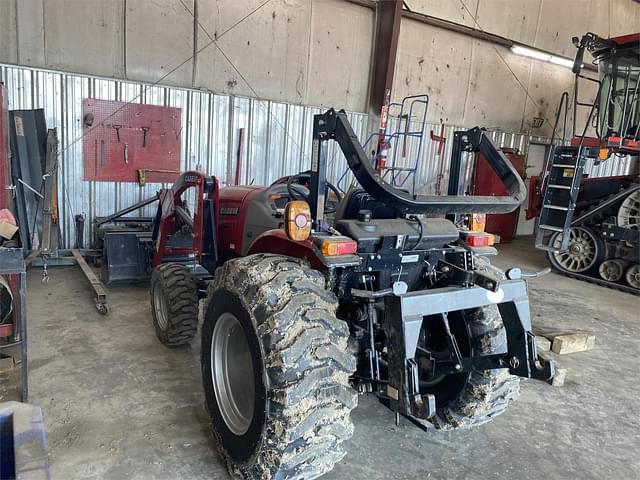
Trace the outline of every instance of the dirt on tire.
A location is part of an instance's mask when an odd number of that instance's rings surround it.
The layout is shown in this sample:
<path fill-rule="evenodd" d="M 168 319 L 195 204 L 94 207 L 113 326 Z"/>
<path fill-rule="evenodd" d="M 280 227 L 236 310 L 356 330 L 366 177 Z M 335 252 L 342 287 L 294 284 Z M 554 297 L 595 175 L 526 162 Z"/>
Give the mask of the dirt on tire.
<path fill-rule="evenodd" d="M 354 428 L 349 415 L 357 403 L 357 396 L 348 379 L 356 367 L 355 357 L 348 350 L 349 329 L 346 323 L 336 317 L 337 298 L 325 289 L 325 277 L 298 260 L 278 255 L 257 254 L 228 261 L 216 271 L 215 278 L 210 284 L 202 332 L 202 357 L 203 383 L 214 436 L 220 453 L 233 477 L 244 479 L 272 478 L 277 479 L 314 479 L 329 471 L 345 454 L 342 443 L 352 436 Z M 255 375 L 265 392 L 263 404 L 259 396 L 252 426 L 244 437 L 239 437 L 229 431 L 221 418 L 212 385 L 211 342 L 215 322 L 236 301 L 242 311 L 235 313 L 246 318 L 250 335 L 255 342 L 252 353 L 261 363 Z M 238 453 L 238 439 L 244 446 L 253 445 L 245 454 Z"/>

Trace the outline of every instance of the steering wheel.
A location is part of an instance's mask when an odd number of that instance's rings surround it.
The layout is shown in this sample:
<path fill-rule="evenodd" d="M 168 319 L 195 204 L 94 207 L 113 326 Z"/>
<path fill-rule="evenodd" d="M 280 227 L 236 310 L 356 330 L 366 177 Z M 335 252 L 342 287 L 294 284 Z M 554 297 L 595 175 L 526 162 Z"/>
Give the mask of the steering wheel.
<path fill-rule="evenodd" d="M 299 174 L 297 175 L 293 175 L 288 177 L 286 185 L 288 193 L 292 200 L 300 200 L 309 201 L 309 192 L 308 188 L 304 186 L 306 182 L 300 181 L 304 178 L 304 174 Z M 296 180 L 296 183 L 293 181 Z"/>
<path fill-rule="evenodd" d="M 305 184 L 309 184 L 311 179 L 311 171 L 306 171 L 298 174 L 289 176 L 286 184 L 288 193 L 293 200 L 297 199 L 309 202 L 309 193 L 308 188 L 304 187 Z M 328 189 L 334 192 L 339 204 L 342 199 L 342 195 L 338 189 L 331 183 L 327 181 L 326 184 Z M 327 209 L 328 195 L 325 195 L 325 213 L 335 213 L 336 208 Z"/>

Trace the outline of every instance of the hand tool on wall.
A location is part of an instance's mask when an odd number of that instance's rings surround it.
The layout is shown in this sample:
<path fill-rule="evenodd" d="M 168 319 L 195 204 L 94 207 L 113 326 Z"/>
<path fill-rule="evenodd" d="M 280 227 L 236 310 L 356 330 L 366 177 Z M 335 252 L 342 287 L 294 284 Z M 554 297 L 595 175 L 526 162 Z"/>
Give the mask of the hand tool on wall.
<path fill-rule="evenodd" d="M 150 127 L 141 127 L 141 129 L 143 132 L 143 141 L 142 146 L 143 148 L 147 146 L 146 145 L 147 134 L 150 129 Z"/>
<path fill-rule="evenodd" d="M 122 125 L 115 125 L 115 124 L 111 126 L 116 130 L 116 134 L 118 143 L 120 143 L 121 139 L 120 138 L 120 130 L 122 127 Z"/>

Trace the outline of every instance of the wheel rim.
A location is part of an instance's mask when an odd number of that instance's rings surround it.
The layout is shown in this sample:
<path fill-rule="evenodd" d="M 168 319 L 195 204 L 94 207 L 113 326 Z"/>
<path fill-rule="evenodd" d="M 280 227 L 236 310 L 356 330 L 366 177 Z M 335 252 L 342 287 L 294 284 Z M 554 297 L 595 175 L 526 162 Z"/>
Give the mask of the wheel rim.
<path fill-rule="evenodd" d="M 163 293 L 163 289 L 159 283 L 156 283 L 153 289 L 154 303 L 154 308 L 156 315 L 156 320 L 158 327 L 162 330 L 166 330 L 168 325 L 167 306 L 166 299 Z"/>
<path fill-rule="evenodd" d="M 615 282 L 621 279 L 624 273 L 624 267 L 623 263 L 617 260 L 609 260 L 604 262 L 600 265 L 599 270 L 600 275 L 603 279 L 608 281 Z"/>
<path fill-rule="evenodd" d="M 229 430 L 237 435 L 242 435 L 247 432 L 252 421 L 254 413 L 255 395 L 254 370 L 252 358 L 247 339 L 241 324 L 233 314 L 226 312 L 220 316 L 216 322 L 211 341 L 211 365 L 212 381 L 217 403 L 222 417 Z"/>
<path fill-rule="evenodd" d="M 635 230 L 640 230 L 640 191 L 636 191 L 628 196 L 622 203 L 618 211 L 617 220 L 618 226 Z"/>
<path fill-rule="evenodd" d="M 437 408 L 444 408 L 456 399 L 465 387 L 468 377 L 468 373 L 452 373 L 431 377 L 421 374 L 420 383 L 420 393 L 434 394 Z M 440 320 L 433 318 L 429 324 L 430 328 L 423 330 L 425 334 L 424 345 L 429 351 L 431 357 L 437 360 L 449 359 L 449 348 L 446 343 Z M 464 312 L 450 312 L 449 316 L 451 330 L 458 344 L 462 357 L 471 356 L 472 352 L 470 333 L 463 318 Z"/>
<path fill-rule="evenodd" d="M 635 265 L 630 267 L 626 274 L 626 279 L 629 285 L 635 288 L 640 289 L 640 265 Z"/>
<path fill-rule="evenodd" d="M 570 238 L 567 251 L 552 254 L 556 261 L 561 267 L 567 271 L 577 273 L 584 272 L 590 269 L 596 264 L 598 256 L 598 248 L 597 241 L 593 234 L 587 229 L 580 227 L 575 227 L 570 229 Z"/>

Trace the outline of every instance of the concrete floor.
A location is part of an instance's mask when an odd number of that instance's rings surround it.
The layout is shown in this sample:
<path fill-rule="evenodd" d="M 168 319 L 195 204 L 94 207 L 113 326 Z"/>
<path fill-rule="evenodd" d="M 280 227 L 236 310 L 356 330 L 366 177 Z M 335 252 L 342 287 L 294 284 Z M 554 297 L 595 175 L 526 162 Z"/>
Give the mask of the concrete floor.
<path fill-rule="evenodd" d="M 109 288 L 112 312 L 108 317 L 99 316 L 93 307 L 87 286 L 77 267 L 50 268 L 51 282 L 41 285 L 39 268 L 29 272 L 28 295 L 31 402 L 43 408 L 47 427 L 52 474 L 54 479 L 224 479 L 228 476 L 215 453 L 203 405 L 198 358 L 199 344 L 189 349 L 167 350 L 157 341 L 151 325 L 147 286 Z M 395 428 L 392 414 L 371 398 L 363 397 L 353 416 L 356 435 L 347 443 L 348 455 L 325 479 L 418 479 L 610 478 L 631 479 L 640 477 L 640 389 L 637 362 L 640 355 L 640 303 L 637 297 L 552 274 L 530 282 L 533 321 L 540 327 L 589 330 L 597 335 L 594 351 L 560 356 L 558 363 L 569 370 L 565 387 L 552 387 L 536 382 L 522 382 L 521 397 L 505 414 L 489 424 L 469 432 L 424 433 L 405 422 Z M 501 247 L 502 255 L 494 262 L 502 267 L 517 265 L 528 271 L 546 267 L 545 255 L 531 248 L 531 238 Z"/>

